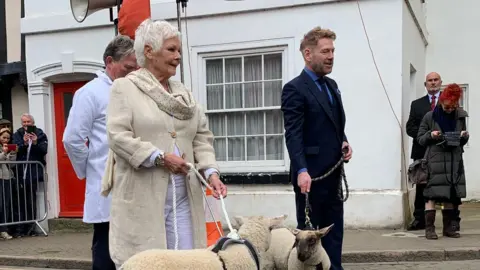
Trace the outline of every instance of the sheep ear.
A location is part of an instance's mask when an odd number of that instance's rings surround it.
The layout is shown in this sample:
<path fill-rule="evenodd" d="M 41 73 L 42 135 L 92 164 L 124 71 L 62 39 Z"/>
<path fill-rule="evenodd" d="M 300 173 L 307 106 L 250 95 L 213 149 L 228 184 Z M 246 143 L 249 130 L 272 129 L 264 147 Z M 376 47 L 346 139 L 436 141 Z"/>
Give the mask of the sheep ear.
<path fill-rule="evenodd" d="M 270 219 L 270 229 L 277 227 L 283 224 L 284 221 L 287 217 L 286 213 L 285 215 L 283 215 L 276 217 Z"/>
<path fill-rule="evenodd" d="M 296 229 L 292 229 L 288 228 L 288 229 L 292 234 L 296 236 L 300 231 L 301 230 L 294 228 Z"/>
<path fill-rule="evenodd" d="M 317 237 L 320 238 L 324 237 L 331 229 L 334 225 L 334 224 L 329 225 L 331 226 L 325 227 L 323 228 L 318 230 L 315 232 Z"/>
<path fill-rule="evenodd" d="M 236 222 L 238 227 L 242 226 L 245 223 L 246 219 L 245 217 L 241 216 L 235 216 L 234 218 Z"/>

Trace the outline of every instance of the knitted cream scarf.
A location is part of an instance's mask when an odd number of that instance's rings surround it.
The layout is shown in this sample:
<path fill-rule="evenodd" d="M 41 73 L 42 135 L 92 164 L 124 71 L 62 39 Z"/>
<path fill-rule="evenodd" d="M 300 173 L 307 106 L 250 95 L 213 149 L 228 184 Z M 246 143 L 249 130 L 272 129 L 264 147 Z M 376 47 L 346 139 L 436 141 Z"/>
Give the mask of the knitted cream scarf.
<path fill-rule="evenodd" d="M 144 68 L 130 73 L 126 78 L 130 79 L 138 88 L 155 101 L 160 109 L 178 119 L 183 120 L 187 120 L 193 117 L 196 107 L 196 103 L 190 91 L 187 90 L 182 83 L 171 80 L 168 81 L 171 93 L 169 93 L 153 75 L 151 72 Z"/>

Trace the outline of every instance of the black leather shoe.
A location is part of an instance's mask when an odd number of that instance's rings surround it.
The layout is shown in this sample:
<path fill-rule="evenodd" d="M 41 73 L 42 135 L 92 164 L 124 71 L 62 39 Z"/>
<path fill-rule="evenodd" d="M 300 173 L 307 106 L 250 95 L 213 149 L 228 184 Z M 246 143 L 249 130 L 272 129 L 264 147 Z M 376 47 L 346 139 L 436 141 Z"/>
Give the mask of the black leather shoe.
<path fill-rule="evenodd" d="M 407 227 L 407 231 L 424 230 L 425 228 L 425 223 L 420 221 L 416 219 L 414 220 L 413 220 L 411 224 Z"/>

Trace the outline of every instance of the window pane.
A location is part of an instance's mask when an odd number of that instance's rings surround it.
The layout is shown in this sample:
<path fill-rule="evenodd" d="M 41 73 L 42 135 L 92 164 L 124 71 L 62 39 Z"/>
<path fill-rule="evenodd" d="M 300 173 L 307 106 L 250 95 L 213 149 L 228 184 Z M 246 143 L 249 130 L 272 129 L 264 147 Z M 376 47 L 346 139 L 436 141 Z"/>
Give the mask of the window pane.
<path fill-rule="evenodd" d="M 263 56 L 260 55 L 256 56 L 249 56 L 244 58 L 244 71 L 245 81 L 257 81 L 262 80 L 262 57 Z"/>
<path fill-rule="evenodd" d="M 267 160 L 283 160 L 283 136 L 267 136 L 266 141 L 267 146 L 266 147 L 267 156 L 266 157 Z"/>
<path fill-rule="evenodd" d="M 244 84 L 245 90 L 245 108 L 250 108 L 263 107 L 262 104 L 262 83 L 260 82 L 258 83 L 246 83 Z"/>
<path fill-rule="evenodd" d="M 284 129 L 283 124 L 283 115 L 281 111 L 282 110 L 274 110 L 272 111 L 268 111 L 265 113 L 266 119 L 266 134 L 283 134 Z"/>
<path fill-rule="evenodd" d="M 227 114 L 227 133 L 229 136 L 240 135 L 245 135 L 245 124 L 244 113 L 240 112 L 239 113 L 235 112 L 237 113 L 231 113 Z"/>
<path fill-rule="evenodd" d="M 246 115 L 246 123 L 247 135 L 251 135 L 264 134 L 264 116 L 263 118 L 264 112 L 262 111 L 256 111 L 254 112 L 247 112 Z"/>
<path fill-rule="evenodd" d="M 242 73 L 241 58 L 228 58 L 226 59 L 225 60 L 225 82 L 241 82 L 242 80 Z"/>
<path fill-rule="evenodd" d="M 242 85 L 240 84 L 230 84 L 225 86 L 226 105 L 226 109 L 242 108 L 242 103 L 243 105 L 242 98 Z"/>
<path fill-rule="evenodd" d="M 228 160 L 231 161 L 244 161 L 245 159 L 245 144 L 244 137 L 241 137 L 237 138 L 228 138 Z"/>
<path fill-rule="evenodd" d="M 215 150 L 216 160 L 219 161 L 226 161 L 226 152 L 227 154 L 226 147 L 226 139 L 224 138 L 215 138 L 213 145 Z"/>
<path fill-rule="evenodd" d="M 221 85 L 214 85 L 212 86 L 208 86 L 206 87 L 207 91 L 207 110 L 223 109 L 223 86 Z"/>
<path fill-rule="evenodd" d="M 74 93 L 70 93 L 66 92 L 67 93 L 63 93 L 64 117 L 65 117 L 64 121 L 65 125 L 65 127 L 68 121 L 69 113 L 73 103 L 73 99 Z"/>
<path fill-rule="evenodd" d="M 282 55 L 283 54 L 280 53 L 276 54 L 272 54 L 264 55 L 264 78 L 265 80 L 276 79 L 281 79 L 282 77 Z"/>
<path fill-rule="evenodd" d="M 267 82 L 264 82 L 265 107 L 266 106 L 279 106 L 282 104 L 281 103 L 282 81 L 271 81 Z"/>
<path fill-rule="evenodd" d="M 208 117 L 208 122 L 209 128 L 215 136 L 224 136 L 226 135 L 225 126 L 225 114 L 209 114 Z"/>
<path fill-rule="evenodd" d="M 223 60 L 221 59 L 216 59 L 212 60 L 207 60 L 206 63 L 206 83 L 208 84 L 223 83 Z"/>
<path fill-rule="evenodd" d="M 264 145 L 264 138 L 265 137 L 262 136 L 258 137 L 248 137 L 247 140 L 247 160 L 265 160 Z"/>

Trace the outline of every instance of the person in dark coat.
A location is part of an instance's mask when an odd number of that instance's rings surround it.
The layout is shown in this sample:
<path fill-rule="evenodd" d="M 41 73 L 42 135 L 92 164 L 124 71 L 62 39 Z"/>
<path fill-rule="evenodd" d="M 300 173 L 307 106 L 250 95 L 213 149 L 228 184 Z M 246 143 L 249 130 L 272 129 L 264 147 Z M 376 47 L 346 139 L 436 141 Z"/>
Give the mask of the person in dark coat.
<path fill-rule="evenodd" d="M 435 207 L 435 203 L 443 203 L 444 209 L 442 210 L 443 222 L 443 236 L 454 238 L 460 237 L 460 235 L 455 229 L 453 225 L 455 217 L 455 212 L 454 205 L 461 204 L 461 198 L 466 198 L 466 193 L 465 172 L 463 159 L 464 145 L 469 141 L 469 134 L 467 131 L 466 122 L 467 112 L 462 109 L 458 104 L 462 94 L 462 89 L 456 84 L 449 84 L 442 92 L 439 98 L 439 103 L 433 111 L 427 113 L 422 120 L 418 133 L 417 139 L 420 144 L 426 148 L 426 158 L 428 162 L 429 175 L 423 195 L 426 201 L 425 208 L 425 235 L 427 239 L 438 239 L 434 225 L 436 212 Z M 448 132 L 458 132 L 459 140 L 458 145 L 444 136 Z"/>
<path fill-rule="evenodd" d="M 406 126 L 406 132 L 413 140 L 411 152 L 411 158 L 415 161 L 424 158 L 426 148 L 419 144 L 417 140 L 417 136 L 420 124 L 426 113 L 433 110 L 438 103 L 438 99 L 440 95 L 440 91 L 442 83 L 441 76 L 436 72 L 430 72 L 426 77 L 424 84 L 427 91 L 426 95 L 411 102 L 409 117 Z M 425 230 L 425 203 L 423 193 L 426 184 L 418 183 L 415 187 L 416 192 L 414 206 L 413 221 L 408 225 L 407 230 Z M 460 230 L 460 212 L 458 209 L 458 205 L 454 205 L 455 211 L 455 215 L 454 226 L 456 230 Z"/>
<path fill-rule="evenodd" d="M 344 131 L 346 119 L 341 97 L 337 83 L 326 75 L 332 72 L 334 57 L 334 41 L 336 37 L 335 33 L 330 30 L 317 27 L 307 33 L 301 43 L 300 47 L 305 63 L 305 67 L 299 76 L 290 81 L 283 87 L 281 108 L 284 116 L 284 120 L 286 144 L 291 161 L 290 172 L 291 181 L 294 188 L 297 212 L 297 229 L 305 229 L 305 193 L 310 193 L 309 199 L 311 207 L 309 217 L 314 228 L 322 228 L 334 224 L 329 234 L 322 238 L 322 244 L 331 260 L 331 270 L 343 270 L 341 261 L 344 221 L 344 213 L 343 202 L 339 196 L 339 192 L 341 177 L 338 169 L 329 176 L 320 181 L 316 181 L 312 183 L 311 179 L 323 175 L 335 165 L 342 156 L 342 149 L 348 149 L 343 160 L 349 160 L 353 154 Z"/>
<path fill-rule="evenodd" d="M 22 126 L 13 134 L 13 143 L 18 145 L 17 161 L 39 161 L 43 166 L 35 164 L 19 165 L 15 171 L 18 184 L 18 189 L 15 194 L 19 194 L 15 201 L 14 214 L 16 221 L 31 221 L 36 219 L 37 209 L 36 192 L 39 183 L 44 181 L 44 166 L 46 166 L 46 161 L 45 157 L 48 150 L 48 140 L 46 135 L 43 130 L 35 126 L 35 122 L 33 116 L 25 112 L 21 117 Z M 14 237 L 31 236 L 36 235 L 34 228 L 35 224 L 29 223 L 16 225 L 13 232 Z"/>

